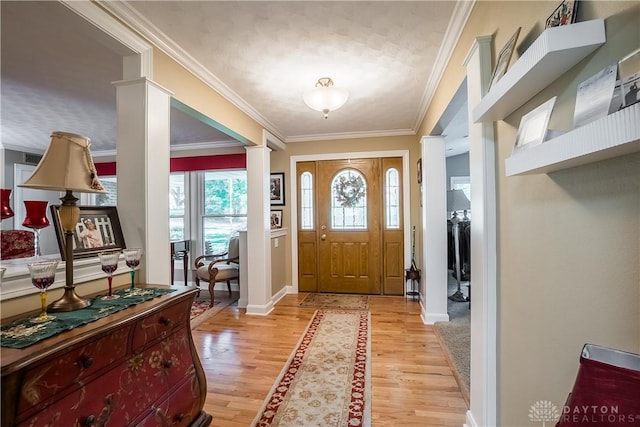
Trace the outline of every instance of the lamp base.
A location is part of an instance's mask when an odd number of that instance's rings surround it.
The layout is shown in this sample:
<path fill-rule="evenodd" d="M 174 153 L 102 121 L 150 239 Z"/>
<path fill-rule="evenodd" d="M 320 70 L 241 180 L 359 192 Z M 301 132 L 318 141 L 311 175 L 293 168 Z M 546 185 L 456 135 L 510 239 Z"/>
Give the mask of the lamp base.
<path fill-rule="evenodd" d="M 91 305 L 91 301 L 83 298 L 77 295 L 73 287 L 65 287 L 63 296 L 59 299 L 50 304 L 47 308 L 47 312 L 67 312 L 76 310 L 81 309 L 87 307 Z"/>
<path fill-rule="evenodd" d="M 468 300 L 460 290 L 458 290 L 453 294 L 448 297 L 451 300 L 455 302 L 467 302 Z"/>

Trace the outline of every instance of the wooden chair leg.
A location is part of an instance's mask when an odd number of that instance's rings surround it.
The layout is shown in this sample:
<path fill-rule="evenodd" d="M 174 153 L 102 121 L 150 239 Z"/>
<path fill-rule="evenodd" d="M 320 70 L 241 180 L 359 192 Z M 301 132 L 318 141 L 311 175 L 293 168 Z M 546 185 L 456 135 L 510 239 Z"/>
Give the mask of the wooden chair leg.
<path fill-rule="evenodd" d="M 230 280 L 227 280 L 227 283 L 229 295 L 231 295 L 232 294 Z"/>
<path fill-rule="evenodd" d="M 214 290 L 215 282 L 211 281 L 209 284 L 210 301 L 210 307 L 213 307 L 214 305 Z"/>

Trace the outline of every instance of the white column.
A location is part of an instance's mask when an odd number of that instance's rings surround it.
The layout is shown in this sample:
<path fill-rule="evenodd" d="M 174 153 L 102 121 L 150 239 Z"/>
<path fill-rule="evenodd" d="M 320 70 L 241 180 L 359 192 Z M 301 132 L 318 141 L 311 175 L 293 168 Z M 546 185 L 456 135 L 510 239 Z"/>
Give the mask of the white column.
<path fill-rule="evenodd" d="M 471 269 L 472 273 L 471 288 L 472 303 L 471 318 L 471 360 L 470 409 L 467 413 L 467 426 L 490 426 L 497 425 L 497 346 L 496 342 L 497 288 L 497 252 L 496 237 L 497 233 L 496 192 L 496 157 L 492 122 L 469 124 L 471 200 Z M 469 117 L 473 116 L 472 111 L 486 92 L 491 74 L 491 36 L 477 37 L 463 63 L 467 68 L 467 92 Z"/>
<path fill-rule="evenodd" d="M 423 199 L 422 214 L 423 258 L 421 303 L 422 307 L 422 319 L 425 324 L 432 324 L 438 321 L 448 321 L 447 304 L 447 239 L 446 172 L 445 139 L 441 136 L 424 136 L 421 141 Z"/>
<path fill-rule="evenodd" d="M 266 315 L 273 310 L 273 305 L 271 291 L 271 269 L 270 224 L 269 220 L 270 208 L 269 192 L 270 174 L 270 148 L 263 146 L 246 147 L 248 206 L 247 231 L 247 253 L 248 263 L 247 268 L 248 292 L 247 296 L 248 300 L 246 313 L 250 315 Z"/>
<path fill-rule="evenodd" d="M 170 284 L 169 205 L 170 109 L 170 92 L 145 78 L 114 82 L 117 89 L 118 134 L 116 159 L 117 169 L 117 205 L 127 247 L 141 247 L 144 251 L 140 269 L 140 282 L 155 284 Z"/>

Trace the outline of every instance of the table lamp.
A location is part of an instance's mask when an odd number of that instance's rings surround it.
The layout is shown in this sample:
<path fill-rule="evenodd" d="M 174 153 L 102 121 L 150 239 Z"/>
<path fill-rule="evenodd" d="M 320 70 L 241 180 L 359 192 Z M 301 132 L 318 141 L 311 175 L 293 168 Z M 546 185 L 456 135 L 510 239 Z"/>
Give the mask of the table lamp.
<path fill-rule="evenodd" d="M 66 279 L 63 296 L 49 306 L 49 311 L 71 311 L 89 306 L 90 300 L 79 297 L 75 292 L 75 286 L 73 280 L 73 235 L 80 213 L 76 198 L 71 192 L 105 193 L 105 191 L 98 178 L 89 148 L 91 139 L 80 135 L 64 132 L 52 132 L 50 145 L 33 173 L 20 187 L 32 188 L 65 192 L 65 196 L 60 199 L 62 203 L 58 211 L 61 225 L 65 235 L 65 243 Z"/>
<path fill-rule="evenodd" d="M 0 214 L 2 220 L 13 217 L 14 213 L 11 208 L 10 203 L 10 199 L 11 189 L 0 189 Z"/>

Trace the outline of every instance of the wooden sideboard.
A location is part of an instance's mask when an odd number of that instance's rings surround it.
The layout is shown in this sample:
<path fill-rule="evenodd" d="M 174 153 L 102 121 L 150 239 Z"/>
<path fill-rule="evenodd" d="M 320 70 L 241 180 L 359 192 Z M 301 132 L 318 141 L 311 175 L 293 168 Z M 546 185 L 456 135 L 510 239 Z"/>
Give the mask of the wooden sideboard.
<path fill-rule="evenodd" d="M 166 426 L 209 426 L 212 417 L 203 412 L 206 390 L 206 379 L 192 339 L 190 324 L 190 309 L 196 294 L 196 288 L 181 288 L 176 291 L 118 312 L 99 320 L 49 338 L 23 349 L 2 349 L 1 367 L 2 383 L 2 426 Z"/>

